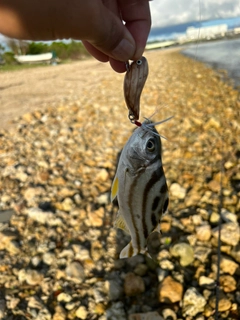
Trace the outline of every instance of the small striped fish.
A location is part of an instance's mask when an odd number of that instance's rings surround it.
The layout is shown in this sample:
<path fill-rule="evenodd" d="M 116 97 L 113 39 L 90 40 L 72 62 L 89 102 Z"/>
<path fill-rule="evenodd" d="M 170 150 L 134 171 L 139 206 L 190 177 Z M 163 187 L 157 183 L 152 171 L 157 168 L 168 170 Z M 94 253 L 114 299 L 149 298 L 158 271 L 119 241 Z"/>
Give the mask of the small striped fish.
<path fill-rule="evenodd" d="M 120 157 L 116 174 L 112 185 L 111 194 L 111 201 L 117 196 L 119 209 L 115 223 L 115 226 L 124 230 L 131 235 L 131 242 L 120 252 L 120 258 L 126 258 L 140 254 L 147 254 L 147 240 L 150 234 L 154 231 L 160 232 L 159 227 L 159 223 L 162 213 L 167 211 L 169 199 L 167 186 L 162 164 L 161 149 L 161 141 L 160 136 L 155 128 L 155 124 L 147 120 L 133 132 L 123 149 Z"/>

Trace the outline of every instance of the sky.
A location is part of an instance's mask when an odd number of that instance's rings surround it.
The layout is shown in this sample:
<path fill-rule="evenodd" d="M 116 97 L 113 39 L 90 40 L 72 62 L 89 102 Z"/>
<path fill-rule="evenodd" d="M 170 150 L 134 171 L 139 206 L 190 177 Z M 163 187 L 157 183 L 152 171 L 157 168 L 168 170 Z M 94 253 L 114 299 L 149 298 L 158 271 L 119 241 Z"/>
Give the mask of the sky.
<path fill-rule="evenodd" d="M 240 0 L 154 0 L 150 2 L 152 18 L 152 27 L 162 27 L 184 23 L 194 21 L 236 17 L 240 16 Z"/>
<path fill-rule="evenodd" d="M 152 27 L 164 27 L 169 26 L 187 22 L 223 18 L 228 18 L 240 16 L 240 0 L 154 0 L 149 2 L 150 3 L 152 18 Z M 0 34 L 0 43 L 3 41 L 4 37 Z"/>

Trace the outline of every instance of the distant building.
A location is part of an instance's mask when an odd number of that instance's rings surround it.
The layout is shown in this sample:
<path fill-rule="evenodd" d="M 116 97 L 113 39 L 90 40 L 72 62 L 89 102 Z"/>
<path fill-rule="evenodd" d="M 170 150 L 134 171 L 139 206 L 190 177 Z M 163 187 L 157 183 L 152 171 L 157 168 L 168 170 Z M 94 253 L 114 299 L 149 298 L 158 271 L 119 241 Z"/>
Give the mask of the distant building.
<path fill-rule="evenodd" d="M 235 29 L 234 27 L 234 34 L 240 34 L 240 27 L 236 27 Z"/>
<path fill-rule="evenodd" d="M 228 28 L 227 24 L 219 24 L 221 25 L 209 26 L 199 28 L 191 27 L 187 28 L 186 33 L 186 39 L 190 41 L 192 40 L 201 39 L 206 39 L 208 40 L 213 39 L 219 37 L 223 37 L 227 32 Z"/>

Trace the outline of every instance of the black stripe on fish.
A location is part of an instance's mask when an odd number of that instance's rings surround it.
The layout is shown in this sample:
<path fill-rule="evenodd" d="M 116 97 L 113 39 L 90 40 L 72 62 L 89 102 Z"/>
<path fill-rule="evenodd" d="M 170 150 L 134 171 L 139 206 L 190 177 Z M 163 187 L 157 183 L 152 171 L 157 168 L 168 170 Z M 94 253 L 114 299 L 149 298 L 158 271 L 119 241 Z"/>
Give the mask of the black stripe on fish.
<path fill-rule="evenodd" d="M 167 211 L 169 202 L 169 198 L 167 198 L 164 203 L 163 208 L 163 213 L 165 213 Z"/>
<path fill-rule="evenodd" d="M 133 255 L 133 249 L 132 242 L 130 242 L 129 245 L 128 257 L 132 257 Z"/>
<path fill-rule="evenodd" d="M 162 186 L 160 190 L 161 195 L 162 194 L 166 193 L 168 189 L 167 186 L 166 181 Z"/>
<path fill-rule="evenodd" d="M 157 209 L 160 199 L 160 198 L 158 195 L 156 198 L 155 196 L 152 206 L 152 211 L 155 211 Z"/>
<path fill-rule="evenodd" d="M 145 190 L 144 188 L 142 207 L 142 222 L 143 232 L 146 240 L 149 234 L 146 221 L 146 217 L 147 201 L 147 197 L 150 190 L 160 179 L 164 174 L 163 169 L 163 167 L 162 166 L 157 169 L 157 170 L 153 172 L 151 177 L 147 184 L 146 185 Z"/>
<path fill-rule="evenodd" d="M 151 220 L 153 227 L 152 231 L 153 230 L 154 230 L 158 223 L 156 217 L 155 213 L 153 212 L 151 215 Z"/>

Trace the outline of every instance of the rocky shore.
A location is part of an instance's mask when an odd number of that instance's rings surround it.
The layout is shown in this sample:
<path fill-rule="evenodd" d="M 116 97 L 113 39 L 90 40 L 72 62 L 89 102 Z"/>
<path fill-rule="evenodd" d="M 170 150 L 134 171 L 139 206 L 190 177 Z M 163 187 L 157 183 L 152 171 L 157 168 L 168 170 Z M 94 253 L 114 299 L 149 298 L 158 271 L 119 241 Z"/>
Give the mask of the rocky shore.
<path fill-rule="evenodd" d="M 88 84 L 93 80 L 94 85 L 85 87 L 82 79 L 81 90 L 24 115 L 13 121 L 14 130 L 0 130 L 0 214 L 12 214 L 10 223 L 0 224 L 0 320 L 23 320 L 27 319 L 44 320 L 84 319 L 95 320 L 146 320 L 215 319 L 218 228 L 219 219 L 222 219 L 219 309 L 219 319 L 240 319 L 240 247 L 239 243 L 240 203 L 240 109 L 239 91 L 233 90 L 230 83 L 221 81 L 225 72 L 219 73 L 174 51 L 147 52 L 150 72 L 141 100 L 141 116 L 149 117 L 154 113 L 154 120 L 158 121 L 173 115 L 174 119 L 156 128 L 168 139 L 163 141 L 163 162 L 170 192 L 170 205 L 168 214 L 163 217 L 161 223 L 161 236 L 153 234 L 148 242 L 153 259 L 140 255 L 129 259 L 118 260 L 119 253 L 129 240 L 128 236 L 112 227 L 118 205 L 109 203 L 110 190 L 116 167 L 118 154 L 134 128 L 128 121 L 122 90 L 123 76 L 106 69 L 94 69 L 86 80 Z"/>

